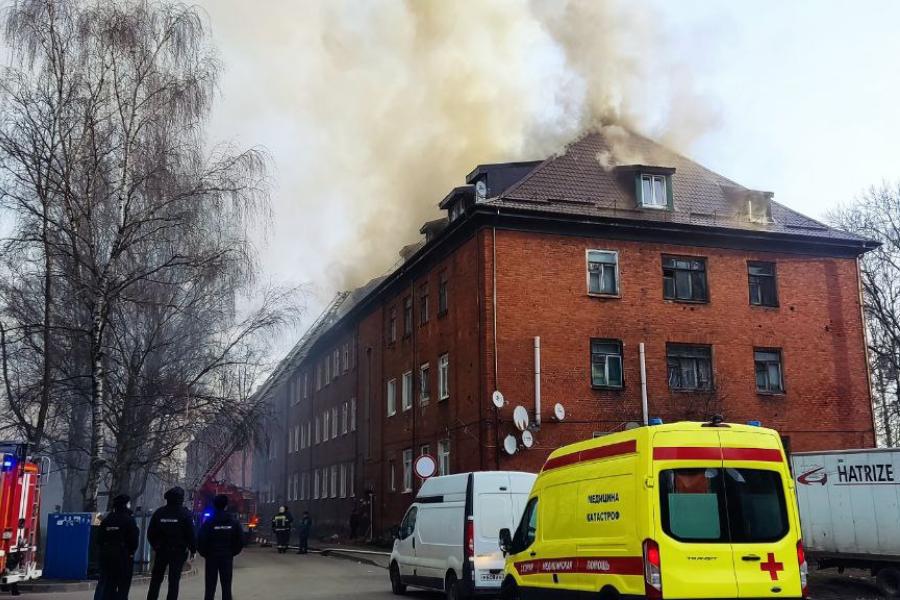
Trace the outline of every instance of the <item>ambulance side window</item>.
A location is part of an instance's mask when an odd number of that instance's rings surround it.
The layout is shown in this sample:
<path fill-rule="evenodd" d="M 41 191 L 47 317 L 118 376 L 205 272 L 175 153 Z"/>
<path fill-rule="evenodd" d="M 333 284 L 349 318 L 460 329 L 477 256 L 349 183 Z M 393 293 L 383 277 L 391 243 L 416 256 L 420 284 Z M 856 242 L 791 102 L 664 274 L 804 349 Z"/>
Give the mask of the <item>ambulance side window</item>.
<path fill-rule="evenodd" d="M 511 551 L 513 554 L 521 552 L 528 548 L 535 541 L 536 535 L 538 515 L 538 498 L 531 498 L 525 508 L 519 526 L 514 536 Z"/>

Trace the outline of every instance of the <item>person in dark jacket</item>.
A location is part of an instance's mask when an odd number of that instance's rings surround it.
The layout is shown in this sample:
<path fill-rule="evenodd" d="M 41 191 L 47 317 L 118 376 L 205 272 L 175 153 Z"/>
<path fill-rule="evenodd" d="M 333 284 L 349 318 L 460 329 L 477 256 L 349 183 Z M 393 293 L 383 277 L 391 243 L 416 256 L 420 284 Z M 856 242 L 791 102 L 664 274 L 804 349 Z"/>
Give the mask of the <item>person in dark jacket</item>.
<path fill-rule="evenodd" d="M 139 530 L 129 507 L 130 497 L 126 495 L 118 495 L 113 499 L 112 510 L 101 522 L 97 531 L 97 546 L 99 553 L 100 581 L 98 585 L 102 590 L 100 598 L 104 600 L 127 600 L 132 580 L 134 555 L 138 547 L 139 539 Z"/>
<path fill-rule="evenodd" d="M 308 550 L 308 540 L 311 532 L 312 524 L 312 520 L 308 511 L 304 511 L 297 527 L 299 536 L 298 549 L 298 554 L 306 554 Z"/>
<path fill-rule="evenodd" d="M 205 600 L 214 600 L 218 579 L 221 583 L 222 591 L 222 600 L 232 600 L 232 589 L 233 558 L 243 549 L 243 531 L 240 523 L 227 511 L 228 497 L 224 495 L 217 495 L 214 499 L 214 515 L 201 525 L 198 540 L 198 549 L 205 562 Z"/>
<path fill-rule="evenodd" d="M 293 518 L 291 514 L 285 506 L 280 506 L 278 513 L 272 518 L 272 528 L 276 538 L 277 552 L 282 554 L 287 552 L 293 522 Z"/>
<path fill-rule="evenodd" d="M 183 489 L 176 486 L 167 491 L 164 495 L 166 505 L 156 510 L 152 516 L 148 526 L 147 537 L 149 543 L 155 552 L 147 600 L 157 600 L 163 579 L 168 571 L 168 585 L 167 600 L 178 600 L 179 585 L 183 567 L 189 556 L 196 553 L 196 540 L 191 512 L 183 506 L 185 493 Z"/>

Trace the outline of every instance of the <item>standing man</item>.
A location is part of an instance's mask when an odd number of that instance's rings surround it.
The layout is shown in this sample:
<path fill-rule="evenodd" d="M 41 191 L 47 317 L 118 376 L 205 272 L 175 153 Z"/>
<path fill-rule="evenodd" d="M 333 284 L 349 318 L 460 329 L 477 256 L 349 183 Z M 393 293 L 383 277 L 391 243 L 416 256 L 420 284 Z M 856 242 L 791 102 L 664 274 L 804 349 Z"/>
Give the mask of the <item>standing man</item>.
<path fill-rule="evenodd" d="M 139 541 L 139 531 L 129 507 L 130 497 L 126 495 L 119 495 L 113 499 L 111 512 L 101 521 L 97 533 L 97 546 L 99 550 L 100 576 L 101 600 L 127 600 L 133 575 L 133 560 Z"/>
<path fill-rule="evenodd" d="M 189 556 L 196 554 L 196 540 L 191 513 L 183 505 L 185 493 L 183 489 L 176 486 L 167 491 L 164 495 L 166 505 L 156 510 L 152 516 L 148 527 L 147 536 L 149 543 L 155 552 L 147 600 L 157 600 L 164 575 L 168 572 L 168 589 L 166 600 L 178 600 L 179 585 L 183 567 Z"/>
<path fill-rule="evenodd" d="M 213 501 L 215 514 L 200 527 L 198 545 L 199 553 L 205 558 L 205 600 L 213 600 L 215 595 L 217 580 L 221 581 L 222 591 L 222 600 L 232 600 L 232 590 L 233 558 L 243 549 L 243 531 L 241 525 L 230 513 L 226 512 L 228 499 L 226 495 L 217 495 Z"/>
<path fill-rule="evenodd" d="M 309 511 L 304 511 L 298 525 L 299 542 L 298 543 L 298 554 L 306 554 L 308 550 L 308 540 L 311 532 L 312 524 L 312 520 L 309 515 Z"/>
<path fill-rule="evenodd" d="M 272 527 L 276 538 L 277 546 L 277 550 L 279 554 L 283 554 L 287 552 L 293 520 L 291 513 L 287 510 L 286 506 L 282 505 L 272 521 Z"/>

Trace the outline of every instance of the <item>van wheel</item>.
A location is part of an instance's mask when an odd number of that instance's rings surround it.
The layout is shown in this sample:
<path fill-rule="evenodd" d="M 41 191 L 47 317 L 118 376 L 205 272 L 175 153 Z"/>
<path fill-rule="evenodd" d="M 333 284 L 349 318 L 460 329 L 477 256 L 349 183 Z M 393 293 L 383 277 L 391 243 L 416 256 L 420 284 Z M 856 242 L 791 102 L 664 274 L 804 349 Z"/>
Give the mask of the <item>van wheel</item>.
<path fill-rule="evenodd" d="M 445 592 L 447 600 L 463 600 L 464 596 L 461 586 L 454 573 L 450 572 L 447 576 L 445 582 Z"/>
<path fill-rule="evenodd" d="M 509 578 L 501 585 L 501 600 L 520 600 L 520 596 L 518 587 L 514 580 Z"/>
<path fill-rule="evenodd" d="M 599 600 L 619 600 L 620 596 L 619 592 L 614 588 L 610 586 L 607 586 L 600 590 Z"/>
<path fill-rule="evenodd" d="M 402 581 L 400 576 L 399 569 L 396 563 L 392 563 L 389 570 L 392 593 L 396 595 L 405 595 L 407 587 Z"/>
<path fill-rule="evenodd" d="M 893 567 L 886 567 L 879 570 L 876 575 L 876 582 L 877 586 L 883 595 L 889 598 L 895 598 L 900 597 L 900 570 Z"/>

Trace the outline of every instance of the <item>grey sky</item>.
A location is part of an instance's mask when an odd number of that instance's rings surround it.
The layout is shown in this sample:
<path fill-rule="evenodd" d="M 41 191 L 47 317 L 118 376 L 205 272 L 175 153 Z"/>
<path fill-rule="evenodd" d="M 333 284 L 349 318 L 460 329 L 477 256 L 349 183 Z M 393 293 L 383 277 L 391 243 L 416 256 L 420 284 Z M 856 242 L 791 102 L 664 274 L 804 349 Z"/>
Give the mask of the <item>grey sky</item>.
<path fill-rule="evenodd" d="M 774 192 L 776 199 L 815 218 L 881 180 L 900 178 L 900 120 L 898 113 L 900 38 L 894 30 L 900 19 L 899 2 L 656 1 L 618 5 L 625 16 L 596 34 L 629 46 L 623 55 L 644 63 L 616 93 L 634 111 L 647 134 L 685 126 L 693 132 L 678 149 L 742 185 Z M 391 62 L 405 59 L 403 52 L 382 50 L 380 36 L 399 36 L 411 25 L 397 1 L 341 2 L 339 16 L 322 2 L 274 0 L 202 0 L 227 69 L 221 85 L 222 98 L 213 118 L 212 137 L 267 147 L 275 163 L 274 221 L 260 247 L 267 275 L 279 281 L 313 283 L 315 308 L 341 283 L 332 272 L 367 257 L 359 236 L 372 236 L 372 222 L 403 220 L 391 203 L 389 183 L 371 181 L 371 193 L 356 180 L 366 179 L 366 160 L 377 168 L 381 145 L 375 153 L 360 140 L 370 135 L 367 120 L 393 114 L 384 104 L 396 97 L 428 111 L 399 110 L 404 117 L 394 124 L 397 143 L 439 121 L 447 103 L 416 103 L 407 97 L 428 94 L 435 80 L 416 82 L 416 70 L 382 96 L 365 74 L 407 73 Z M 498 0 L 482 3 L 468 2 L 472 20 L 486 19 L 453 40 L 460 52 L 426 66 L 446 65 L 448 77 L 461 61 L 477 61 L 490 50 L 494 60 L 512 62 L 511 89 L 531 90 L 526 108 L 513 120 L 518 138 L 557 127 L 562 133 L 576 131 L 580 103 L 590 103 L 592 64 L 570 68 L 553 38 L 538 32 L 533 19 L 520 22 L 502 38 L 506 44 L 520 43 L 523 60 L 517 60 L 517 48 L 492 49 L 491 27 L 524 2 Z M 454 155 L 454 165 L 527 157 L 536 150 L 520 139 L 514 143 Z M 423 203 L 422 215 L 441 199 L 449 184 L 461 182 L 468 168 L 455 168 L 455 173 L 439 173 L 431 190 L 417 181 L 415 201 Z M 372 255 L 392 252 L 415 237 L 415 227 L 378 229 Z M 339 78 L 352 77 L 355 85 L 330 84 L 332 62 L 321 62 L 322 50 L 342 52 L 353 45 L 353 62 L 343 64 Z M 421 170 L 435 155 L 413 151 L 397 154 L 403 164 L 390 166 L 398 173 Z M 434 144 L 447 144 L 448 131 L 436 128 Z M 604 63 L 602 82 L 618 76 Z M 596 46 L 584 54 L 586 62 L 600 55 Z M 387 267 L 380 258 L 373 275 Z M 630 39 L 623 42 L 615 36 L 624 31 Z M 332 31 L 338 17 L 341 33 Z M 577 34 L 591 36 L 590 27 Z M 501 108 L 496 118 L 508 118 Z"/>

